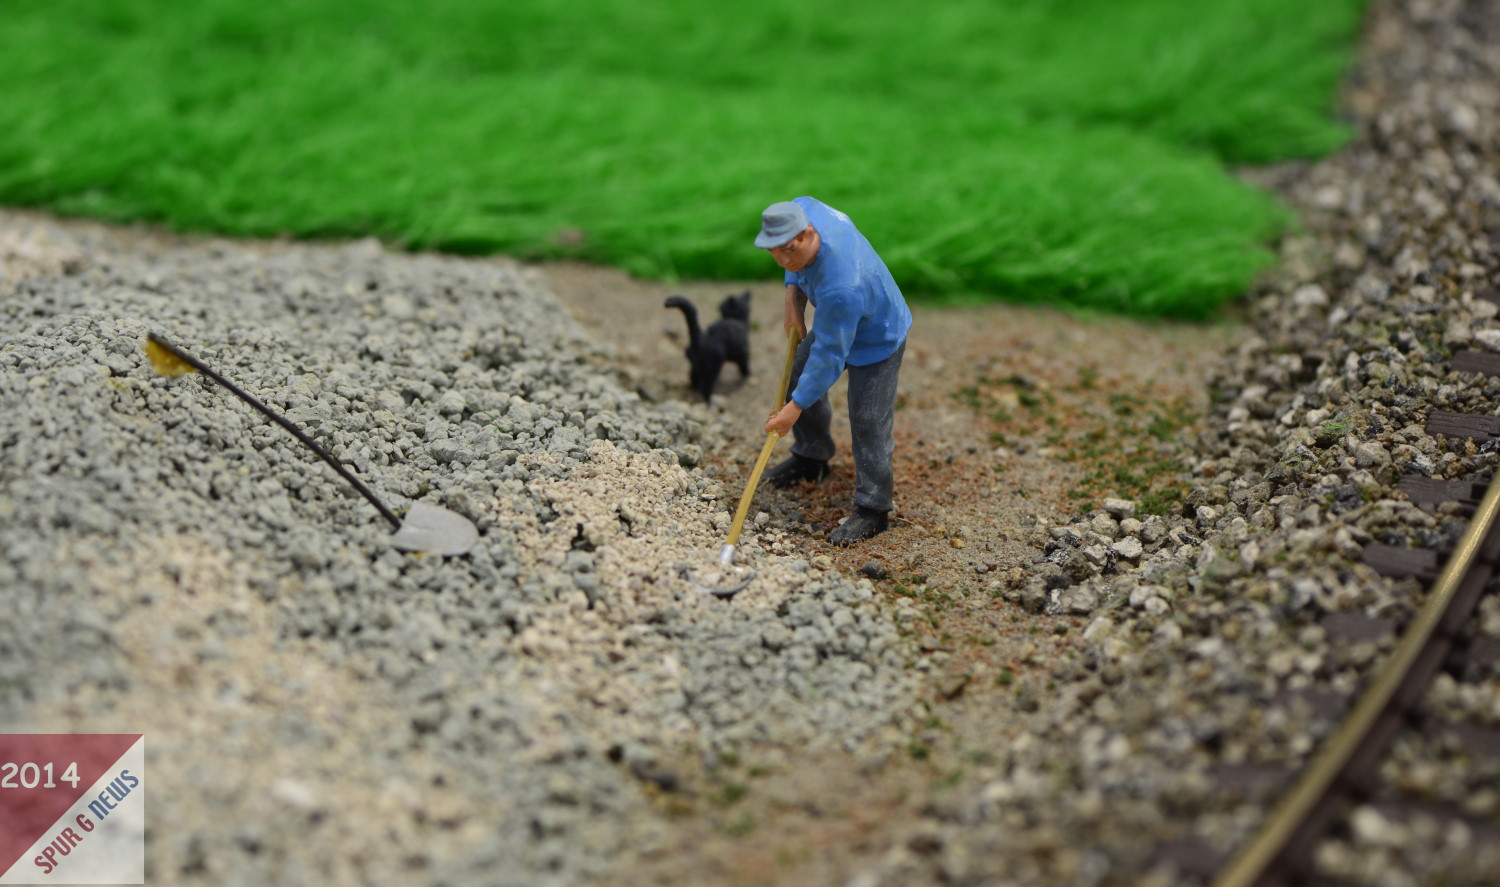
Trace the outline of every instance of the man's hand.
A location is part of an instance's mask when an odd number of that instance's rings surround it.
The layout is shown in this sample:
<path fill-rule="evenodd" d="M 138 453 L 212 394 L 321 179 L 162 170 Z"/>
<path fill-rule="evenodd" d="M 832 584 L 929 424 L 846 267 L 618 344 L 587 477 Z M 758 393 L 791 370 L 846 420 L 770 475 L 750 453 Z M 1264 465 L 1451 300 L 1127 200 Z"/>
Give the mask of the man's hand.
<path fill-rule="evenodd" d="M 800 417 L 803 411 L 795 402 L 789 401 L 785 406 L 768 420 L 763 430 L 768 434 L 774 431 L 782 437 L 788 436 L 793 426 Z"/>

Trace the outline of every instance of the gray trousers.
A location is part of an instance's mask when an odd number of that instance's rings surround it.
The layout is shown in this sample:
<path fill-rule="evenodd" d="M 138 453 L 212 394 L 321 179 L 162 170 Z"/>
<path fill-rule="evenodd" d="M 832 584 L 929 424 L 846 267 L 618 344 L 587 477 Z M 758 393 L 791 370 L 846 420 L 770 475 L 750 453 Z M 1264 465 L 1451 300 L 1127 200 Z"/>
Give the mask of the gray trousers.
<path fill-rule="evenodd" d="M 850 428 L 856 475 L 855 505 L 883 512 L 891 512 L 893 505 L 892 459 L 894 448 L 893 427 L 898 375 L 906 347 L 904 341 L 891 356 L 880 362 L 865 366 L 846 366 Z M 835 454 L 835 444 L 830 432 L 832 408 L 827 395 L 804 411 L 793 428 L 793 454 L 826 462 Z M 791 391 L 795 389 L 816 336 L 810 332 L 797 349 L 791 380 Z"/>

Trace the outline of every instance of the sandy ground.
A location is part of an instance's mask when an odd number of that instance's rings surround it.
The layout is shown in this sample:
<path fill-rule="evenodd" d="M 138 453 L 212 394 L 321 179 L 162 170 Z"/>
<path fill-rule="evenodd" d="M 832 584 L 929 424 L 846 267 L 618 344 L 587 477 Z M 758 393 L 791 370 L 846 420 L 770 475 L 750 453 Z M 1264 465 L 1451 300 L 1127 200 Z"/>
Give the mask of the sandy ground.
<path fill-rule="evenodd" d="M 992 751 L 1021 735 L 1057 671 L 1072 668 L 1084 620 L 1028 612 L 1001 597 L 1037 555 L 1048 528 L 1129 489 L 1112 475 L 1091 478 L 1104 463 L 1136 470 L 1167 465 L 1177 445 L 1186 445 L 1208 403 L 1203 379 L 1241 329 L 1231 322 L 1197 325 L 1079 317 L 1048 308 L 991 305 L 959 308 L 914 307 L 915 324 L 903 368 L 898 417 L 896 512 L 889 533 L 846 550 L 829 546 L 822 537 L 850 509 L 853 475 L 846 447 L 848 426 L 835 418 L 841 449 L 829 482 L 792 491 L 758 490 L 754 509 L 799 522 L 807 551 L 849 572 L 878 570 L 876 588 L 891 606 L 914 604 L 922 614 L 915 631 L 930 717 L 911 741 L 904 759 L 871 763 L 836 756 L 749 762 L 743 796 L 731 805 L 664 806 L 681 816 L 672 849 L 642 860 L 643 869 L 621 874 L 624 883 L 836 883 L 870 857 L 906 840 L 919 812 L 941 807 L 957 785 L 984 778 Z M 669 284 L 636 280 L 616 271 L 568 264 L 541 267 L 554 291 L 601 346 L 607 365 L 648 398 L 690 401 L 723 431 L 724 445 L 703 457 L 729 489 L 740 490 L 763 440 L 760 424 L 771 409 L 785 348 L 780 336 L 781 286 L 768 261 L 767 281 Z M 707 323 L 724 294 L 752 291 L 752 375 L 743 382 L 727 368 L 711 406 L 704 406 L 688 386 L 681 313 L 661 307 L 666 296 L 682 293 L 695 301 Z M 835 389 L 835 416 L 843 416 L 842 381 Z"/>

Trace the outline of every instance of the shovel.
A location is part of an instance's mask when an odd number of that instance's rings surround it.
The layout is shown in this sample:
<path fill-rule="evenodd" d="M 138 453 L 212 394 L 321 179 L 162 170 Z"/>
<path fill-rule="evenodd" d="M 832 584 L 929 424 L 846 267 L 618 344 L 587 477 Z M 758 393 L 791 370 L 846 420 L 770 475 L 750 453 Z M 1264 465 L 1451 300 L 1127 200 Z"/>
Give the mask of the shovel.
<path fill-rule="evenodd" d="M 781 436 L 778 432 L 773 431 L 768 434 L 747 482 L 725 543 L 720 552 L 718 575 L 712 576 L 685 570 L 683 574 L 693 585 L 701 590 L 719 597 L 730 597 L 747 586 L 757 573 L 752 569 L 733 564 L 736 546 L 758 482 L 772 452 Z M 785 404 L 796 352 L 801 339 L 801 331 L 793 326 L 788 332 L 788 348 L 777 392 L 777 399 L 772 415 L 780 411 Z"/>
<path fill-rule="evenodd" d="M 449 510 L 419 502 L 412 505 L 403 521 L 388 508 L 351 472 L 292 423 L 194 357 L 172 345 L 154 333 L 149 333 L 145 350 L 153 368 L 162 375 L 176 376 L 198 371 L 225 388 L 287 431 L 316 454 L 367 499 L 395 529 L 389 541 L 398 550 L 412 552 L 428 552 L 446 556 L 466 555 L 478 541 L 478 531 L 469 520 Z"/>

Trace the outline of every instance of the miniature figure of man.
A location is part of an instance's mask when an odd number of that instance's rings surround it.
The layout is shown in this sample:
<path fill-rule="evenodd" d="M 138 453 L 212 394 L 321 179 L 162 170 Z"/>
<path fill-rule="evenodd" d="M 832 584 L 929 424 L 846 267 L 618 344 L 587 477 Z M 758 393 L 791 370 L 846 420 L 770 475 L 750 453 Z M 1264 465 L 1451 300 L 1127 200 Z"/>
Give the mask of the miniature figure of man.
<path fill-rule="evenodd" d="M 849 418 L 856 475 L 855 511 L 827 537 L 832 544 L 848 545 L 886 531 L 893 502 L 893 426 L 897 381 L 912 316 L 888 268 L 846 214 L 804 195 L 766 208 L 755 246 L 767 250 L 786 273 L 785 331 L 796 327 L 804 336 L 796 354 L 788 403 L 766 423 L 764 431 L 795 435 L 790 457 L 768 471 L 767 480 L 776 487 L 825 478 L 835 447 L 830 431 L 832 410 L 826 393 L 847 369 Z M 804 315 L 809 302 L 815 309 L 810 333 Z"/>

